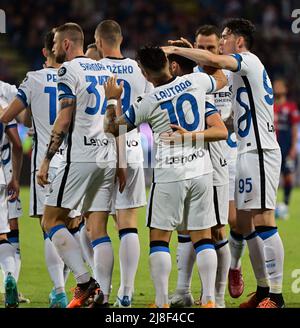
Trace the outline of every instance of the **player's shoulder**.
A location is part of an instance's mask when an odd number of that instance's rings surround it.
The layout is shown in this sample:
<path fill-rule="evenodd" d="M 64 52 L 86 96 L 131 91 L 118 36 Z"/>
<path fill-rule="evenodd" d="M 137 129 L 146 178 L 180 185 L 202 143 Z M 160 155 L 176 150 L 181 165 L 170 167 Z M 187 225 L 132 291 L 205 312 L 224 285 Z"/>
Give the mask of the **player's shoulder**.
<path fill-rule="evenodd" d="M 260 63 L 258 64 L 262 64 L 261 61 L 257 55 L 250 51 L 245 51 L 240 53 L 234 54 L 235 57 L 239 56 L 242 60 L 243 61 L 247 61 L 249 63 L 253 63 L 254 65 Z"/>
<path fill-rule="evenodd" d="M 202 86 L 203 84 L 202 82 L 207 80 L 209 76 L 205 72 L 197 71 L 199 72 L 195 72 L 191 73 L 181 76 L 181 80 L 187 81 L 190 82 L 190 85 L 185 85 L 188 86 L 193 86 L 193 84 L 195 84 L 199 86 Z"/>
<path fill-rule="evenodd" d="M 0 95 L 4 95 L 5 91 L 4 93 L 4 90 L 9 90 L 13 91 L 16 90 L 16 86 L 12 84 L 10 84 L 6 82 L 0 80 Z"/>
<path fill-rule="evenodd" d="M 141 95 L 140 95 L 136 98 L 134 103 L 135 105 L 135 107 L 139 107 L 139 109 L 146 108 L 147 108 L 151 107 L 154 101 L 153 100 L 153 91 L 149 93 L 145 93 Z"/>
<path fill-rule="evenodd" d="M 65 62 L 61 65 L 57 72 L 58 76 L 58 77 L 62 77 L 66 75 L 69 72 L 74 70 L 75 68 L 75 63 L 72 59 L 71 61 Z"/>
<path fill-rule="evenodd" d="M 33 71 L 29 71 L 27 72 L 25 77 L 22 82 L 23 83 L 31 83 L 40 79 L 41 76 L 44 75 L 44 68 L 42 69 Z"/>

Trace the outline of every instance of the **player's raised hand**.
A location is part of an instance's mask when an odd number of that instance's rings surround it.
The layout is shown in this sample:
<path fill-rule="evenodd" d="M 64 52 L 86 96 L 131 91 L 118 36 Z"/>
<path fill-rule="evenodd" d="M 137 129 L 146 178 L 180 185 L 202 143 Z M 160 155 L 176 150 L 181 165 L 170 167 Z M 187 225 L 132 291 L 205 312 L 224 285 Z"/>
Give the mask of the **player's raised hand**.
<path fill-rule="evenodd" d="M 162 46 L 161 48 L 167 56 L 168 55 L 175 53 L 173 52 L 175 52 L 175 48 L 177 47 L 173 46 Z"/>
<path fill-rule="evenodd" d="M 190 42 L 186 39 L 182 37 L 181 36 L 180 40 L 168 40 L 168 44 L 170 44 L 172 46 L 178 46 L 190 48 L 193 48 L 193 46 L 191 42 Z"/>
<path fill-rule="evenodd" d="M 119 85 L 118 83 L 117 85 L 117 80 L 116 76 L 112 76 L 114 77 L 110 77 L 104 84 L 105 93 L 106 99 L 118 99 L 121 97 L 123 90 L 123 86 L 124 82 L 122 80 Z"/>
<path fill-rule="evenodd" d="M 49 166 L 49 162 L 45 160 L 44 160 L 41 165 L 39 170 L 37 174 L 37 181 L 39 185 L 43 187 L 47 184 L 49 184 L 48 177 Z"/>
<path fill-rule="evenodd" d="M 183 142 L 184 140 L 184 136 L 186 136 L 190 133 L 188 131 L 180 126 L 172 124 L 170 124 L 170 126 L 173 130 L 173 132 L 171 133 L 162 133 L 160 136 L 160 140 L 168 144 L 179 144 Z"/>

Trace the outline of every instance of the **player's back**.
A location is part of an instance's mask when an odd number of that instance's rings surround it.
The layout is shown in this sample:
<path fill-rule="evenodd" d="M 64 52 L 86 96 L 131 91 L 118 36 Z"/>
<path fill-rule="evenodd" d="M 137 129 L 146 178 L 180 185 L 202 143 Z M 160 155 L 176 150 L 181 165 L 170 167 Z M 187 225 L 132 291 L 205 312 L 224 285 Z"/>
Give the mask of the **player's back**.
<path fill-rule="evenodd" d="M 142 95 L 147 92 L 152 90 L 154 88 L 149 86 L 152 85 L 146 80 L 141 71 L 136 61 L 129 58 L 121 58 L 107 57 L 100 60 L 99 62 L 105 66 L 110 72 L 118 78 L 118 82 L 123 81 L 123 85 L 124 89 L 122 97 L 122 109 L 124 113 L 137 98 L 138 96 Z"/>
<path fill-rule="evenodd" d="M 121 58 L 107 57 L 100 60 L 99 62 L 103 64 L 112 74 L 117 76 L 119 82 L 123 81 L 123 86 L 124 90 L 121 98 L 122 104 L 122 108 L 123 114 L 138 97 L 152 90 L 153 86 L 146 80 L 141 71 L 136 61 L 129 58 Z M 141 141 L 140 136 L 136 128 L 135 129 L 126 134 L 127 163 L 132 163 L 143 162 L 143 153 L 141 145 Z"/>
<path fill-rule="evenodd" d="M 148 122 L 155 134 L 154 139 L 158 146 L 156 155 L 155 182 L 165 182 L 178 181 L 188 179 L 212 172 L 211 162 L 207 150 L 203 147 L 203 143 L 196 146 L 189 141 L 182 146 L 178 145 L 171 146 L 161 142 L 159 135 L 164 132 L 171 132 L 169 123 L 179 125 L 189 131 L 205 130 L 205 117 L 210 114 L 205 111 L 205 98 L 207 91 L 214 89 L 214 81 L 205 74 L 194 73 L 178 77 L 173 79 L 166 84 L 157 87 L 152 91 L 146 95 L 130 108 L 126 115 L 129 121 L 136 125 L 142 122 Z"/>
<path fill-rule="evenodd" d="M 232 81 L 234 121 L 235 130 L 237 134 L 238 142 L 238 150 L 240 154 L 248 151 L 259 149 L 278 149 L 278 145 L 276 139 L 274 125 L 274 113 L 273 109 L 274 101 L 272 86 L 266 70 L 257 56 L 250 52 L 245 52 L 234 55 L 238 62 L 238 70 L 232 74 Z"/>
<path fill-rule="evenodd" d="M 19 87 L 17 97 L 22 100 L 25 106 L 30 108 L 32 116 L 32 122 L 35 133 L 34 136 L 33 152 L 32 157 L 33 159 L 31 167 L 32 172 L 38 169 L 44 157 L 49 142 L 53 124 L 54 124 L 57 114 L 58 107 L 57 88 L 57 69 L 49 67 L 27 73 L 26 77 Z M 56 155 L 51 162 L 51 167 L 58 167 L 63 151 L 62 146 L 58 154 Z"/>
<path fill-rule="evenodd" d="M 15 85 L 12 85 L 3 81 L 0 80 L 0 97 L 6 104 L 6 106 L 13 100 L 17 92 L 17 89 Z M 4 106 L 3 104 L 2 106 Z"/>
<path fill-rule="evenodd" d="M 58 73 L 58 80 L 59 100 L 66 98 L 71 98 L 76 99 L 76 108 L 73 115 L 73 120 L 70 126 L 69 132 L 67 139 L 66 162 L 104 162 L 115 161 L 115 139 L 111 136 L 104 133 L 103 124 L 104 116 L 106 108 L 105 94 L 103 84 L 112 74 L 100 63 L 85 57 L 75 57 L 77 58 L 63 64 Z"/>

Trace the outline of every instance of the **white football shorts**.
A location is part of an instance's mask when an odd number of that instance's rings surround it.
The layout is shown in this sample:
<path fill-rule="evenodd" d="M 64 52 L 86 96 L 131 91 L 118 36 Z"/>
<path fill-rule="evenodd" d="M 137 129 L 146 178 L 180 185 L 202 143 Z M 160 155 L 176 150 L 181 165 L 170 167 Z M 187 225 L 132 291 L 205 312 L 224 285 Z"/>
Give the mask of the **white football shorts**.
<path fill-rule="evenodd" d="M 214 226 L 217 224 L 213 209 L 213 180 L 212 173 L 195 178 L 167 183 L 153 183 L 151 189 L 147 209 L 147 227 L 156 228 L 162 230 L 172 231 L 176 229 L 180 231 L 185 230 L 203 230 Z"/>
<path fill-rule="evenodd" d="M 235 197 L 237 209 L 243 210 L 256 209 L 275 209 L 276 205 L 276 197 L 280 179 L 281 157 L 280 149 L 275 149 L 273 150 L 251 151 L 238 155 L 237 161 L 236 172 Z"/>

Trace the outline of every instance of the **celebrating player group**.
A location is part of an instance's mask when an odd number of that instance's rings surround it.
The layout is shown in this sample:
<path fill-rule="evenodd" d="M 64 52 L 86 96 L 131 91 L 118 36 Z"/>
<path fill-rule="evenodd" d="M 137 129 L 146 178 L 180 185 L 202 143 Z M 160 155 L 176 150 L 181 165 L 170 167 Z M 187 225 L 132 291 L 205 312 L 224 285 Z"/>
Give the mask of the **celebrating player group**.
<path fill-rule="evenodd" d="M 137 50 L 136 61 L 125 57 L 121 53 L 122 31 L 117 21 L 103 20 L 95 29 L 95 43 L 84 52 L 84 33 L 77 23 L 66 23 L 46 33 L 43 51 L 46 61 L 43 69 L 28 73 L 18 88 L 0 81 L 0 222 L 0 266 L 4 274 L 5 307 L 16 307 L 25 299 L 17 288 L 20 265 L 20 252 L 18 238 L 18 218 L 22 215 L 19 197 L 19 181 L 22 164 L 22 149 L 17 128 L 18 121 L 30 127 L 33 135 L 30 186 L 30 216 L 38 218 L 44 235 L 45 259 L 53 285 L 49 298 L 50 308 L 108 307 L 112 300 L 115 307 L 134 307 L 134 284 L 138 271 L 140 248 L 138 233 L 138 209 L 147 204 L 146 224 L 149 229 L 149 270 L 155 290 L 154 308 L 182 307 L 225 308 L 225 290 L 228 282 L 230 297 L 239 298 L 244 289 L 241 260 L 247 245 L 257 287 L 249 299 L 240 304 L 241 308 L 281 308 L 285 306 L 282 291 L 284 248 L 276 226 L 274 212 L 280 176 L 281 155 L 274 128 L 274 96 L 268 73 L 259 59 L 251 50 L 254 42 L 254 25 L 246 19 L 229 19 L 221 29 L 211 25 L 203 25 L 196 30 L 194 44 L 183 38 L 158 46 L 145 46 Z M 153 133 L 155 159 L 152 185 L 146 202 L 143 156 L 139 126 L 147 122 Z M 120 284 L 116 300 L 109 299 L 114 261 L 112 245 L 107 229 L 108 215 L 114 216 L 120 239 Z M 172 265 L 169 244 L 171 235 L 176 229 L 178 237 L 177 256 L 177 290 L 170 296 L 168 285 Z M 195 300 L 191 292 L 191 277 L 195 263 L 202 286 L 200 299 Z M 77 283 L 72 300 L 67 301 L 65 283 L 71 271 Z M 226 236 L 226 224 L 230 224 L 230 237 Z"/>

